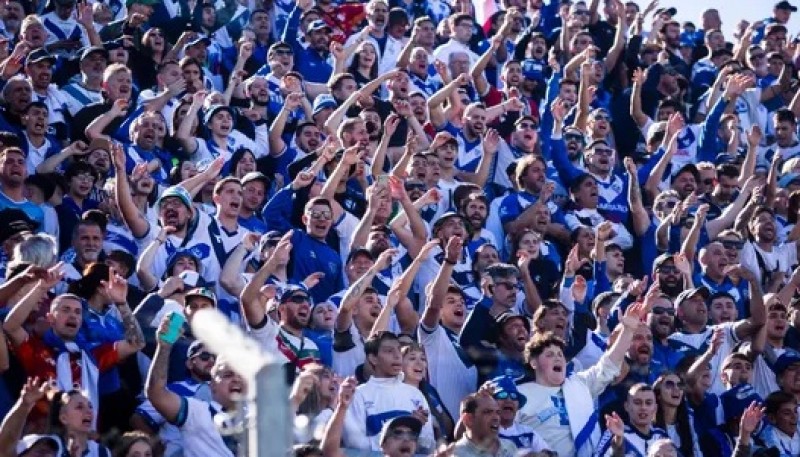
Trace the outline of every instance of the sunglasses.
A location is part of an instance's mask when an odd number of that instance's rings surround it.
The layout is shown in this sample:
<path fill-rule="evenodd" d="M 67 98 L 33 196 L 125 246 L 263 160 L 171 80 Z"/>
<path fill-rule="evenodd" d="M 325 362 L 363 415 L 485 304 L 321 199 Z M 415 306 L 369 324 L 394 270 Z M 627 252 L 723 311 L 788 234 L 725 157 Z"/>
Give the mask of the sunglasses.
<path fill-rule="evenodd" d="M 523 122 L 519 124 L 518 123 L 518 128 L 523 130 L 528 129 L 535 130 L 539 127 L 535 124 L 530 122 Z"/>
<path fill-rule="evenodd" d="M 659 204 L 655 207 L 660 210 L 663 209 L 671 210 L 677 205 L 677 201 L 666 201 L 668 202 L 663 202 Z"/>
<path fill-rule="evenodd" d="M 675 314 L 675 309 L 673 308 L 659 307 L 654 307 L 651 312 L 655 315 L 661 315 L 666 314 L 672 316 L 676 315 Z"/>
<path fill-rule="evenodd" d="M 738 250 L 743 248 L 745 242 L 741 241 L 726 240 L 720 242 L 725 249 L 736 249 Z"/>
<path fill-rule="evenodd" d="M 614 151 L 613 149 L 603 148 L 596 148 L 592 150 L 594 154 L 598 154 L 606 156 L 610 156 L 613 155 Z"/>
<path fill-rule="evenodd" d="M 571 133 L 569 134 L 565 134 L 563 138 L 567 141 L 575 141 L 584 142 L 585 140 L 584 136 L 579 134 Z"/>
<path fill-rule="evenodd" d="M 215 359 L 216 357 L 215 355 L 208 352 L 203 352 L 193 357 L 199 359 L 204 362 L 206 362 L 212 359 Z"/>
<path fill-rule="evenodd" d="M 310 211 L 308 214 L 310 218 L 315 219 L 328 220 L 332 220 L 332 213 L 327 211 Z"/>
<path fill-rule="evenodd" d="M 519 399 L 519 394 L 515 392 L 500 391 L 494 394 L 494 398 L 498 400 L 503 400 L 508 399 L 513 400 L 515 401 Z"/>
<path fill-rule="evenodd" d="M 601 120 L 605 121 L 609 121 L 612 119 L 607 115 L 602 114 L 598 114 L 593 116 L 593 119 L 597 121 Z"/>
<path fill-rule="evenodd" d="M 668 380 L 664 382 L 664 387 L 668 388 L 669 389 L 677 389 L 675 388 L 682 390 L 686 387 L 685 382 L 681 381 L 676 382 L 672 380 Z"/>
<path fill-rule="evenodd" d="M 404 186 L 406 191 L 412 191 L 416 190 L 425 191 L 427 186 L 423 183 L 408 183 Z"/>
<path fill-rule="evenodd" d="M 391 431 L 390 436 L 395 439 L 402 440 L 409 440 L 416 441 L 418 438 L 420 436 L 412 431 L 405 430 L 395 429 Z"/>

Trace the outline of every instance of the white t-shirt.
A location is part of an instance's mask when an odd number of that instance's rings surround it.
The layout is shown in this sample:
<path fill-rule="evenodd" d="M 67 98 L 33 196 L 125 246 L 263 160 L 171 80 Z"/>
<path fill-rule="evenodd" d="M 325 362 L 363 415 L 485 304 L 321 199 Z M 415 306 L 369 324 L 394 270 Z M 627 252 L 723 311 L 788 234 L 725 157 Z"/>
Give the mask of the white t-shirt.
<path fill-rule="evenodd" d="M 179 425 L 183 440 L 184 457 L 235 457 L 225 444 L 214 421 L 211 409 L 213 404 L 192 398 L 183 398 L 187 403 L 186 419 L 184 423 Z M 216 410 L 222 409 L 217 406 Z"/>
<path fill-rule="evenodd" d="M 428 362 L 428 372 L 431 385 L 438 391 L 446 409 L 454 417 L 458 416 L 460 408 L 460 403 L 463 398 L 477 389 L 478 375 L 477 368 L 468 355 L 458 344 L 458 335 L 448 331 L 439 324 L 432 330 L 426 329 L 421 323 L 417 330 L 418 340 L 425 350 Z"/>
<path fill-rule="evenodd" d="M 721 365 L 724 359 L 732 352 L 734 347 L 739 341 L 735 333 L 735 328 L 736 322 L 727 322 L 720 324 L 706 327 L 702 332 L 694 334 L 679 332 L 674 333 L 668 337 L 670 344 L 677 346 L 677 351 L 699 354 L 705 352 L 709 345 L 715 329 L 722 328 L 724 336 L 722 344 L 716 354 L 711 360 L 712 385 L 709 392 L 720 396 L 726 389 L 719 374 L 721 371 Z"/>
<path fill-rule="evenodd" d="M 755 273 L 756 280 L 760 283 L 762 282 L 762 269 L 758 259 L 760 255 L 767 270 L 772 271 L 777 271 L 786 273 L 788 277 L 792 272 L 793 267 L 798 263 L 797 254 L 797 247 L 795 242 L 786 243 L 773 247 L 772 251 L 767 252 L 751 242 L 744 243 L 741 253 L 741 265 Z"/>

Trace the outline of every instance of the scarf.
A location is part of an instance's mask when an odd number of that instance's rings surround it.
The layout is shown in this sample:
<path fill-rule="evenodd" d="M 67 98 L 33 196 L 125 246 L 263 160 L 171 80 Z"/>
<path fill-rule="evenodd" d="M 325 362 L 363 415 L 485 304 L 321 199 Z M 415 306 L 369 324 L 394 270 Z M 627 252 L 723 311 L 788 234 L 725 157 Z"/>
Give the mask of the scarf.
<path fill-rule="evenodd" d="M 99 370 L 91 353 L 87 350 L 85 342 L 78 338 L 74 341 L 66 342 L 55 334 L 51 329 L 44 334 L 44 342 L 57 353 L 56 368 L 56 381 L 59 388 L 63 391 L 69 391 L 75 388 L 72 375 L 71 354 L 81 354 L 81 379 L 80 388 L 88 397 L 94 407 L 99 408 L 98 382 L 99 376 Z M 93 418 L 93 429 L 96 425 L 97 414 Z"/>

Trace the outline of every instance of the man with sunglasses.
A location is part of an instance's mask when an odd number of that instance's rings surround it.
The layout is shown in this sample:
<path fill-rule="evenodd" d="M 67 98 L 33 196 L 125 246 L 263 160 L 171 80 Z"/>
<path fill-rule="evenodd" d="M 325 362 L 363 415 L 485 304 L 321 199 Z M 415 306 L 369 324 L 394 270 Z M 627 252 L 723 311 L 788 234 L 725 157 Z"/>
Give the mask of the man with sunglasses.
<path fill-rule="evenodd" d="M 662 294 L 658 296 L 653 300 L 650 312 L 647 314 L 646 323 L 650 329 L 652 336 L 652 360 L 660 362 L 664 367 L 675 367 L 679 361 L 683 358 L 683 354 L 671 347 L 668 339 L 675 329 L 675 310 L 670 297 Z"/>
<path fill-rule="evenodd" d="M 486 382 L 481 389 L 487 389 L 499 406 L 500 425 L 499 434 L 500 439 L 511 442 L 518 449 L 523 449 L 534 452 L 540 452 L 550 450 L 545 440 L 530 427 L 516 422 L 517 411 L 527 402 L 526 397 L 519 392 L 512 378 L 508 376 L 498 376 Z"/>
<path fill-rule="evenodd" d="M 216 360 L 216 356 L 206 350 L 201 341 L 195 341 L 188 347 L 187 354 L 186 367 L 188 376 L 183 380 L 168 384 L 167 389 L 180 395 L 208 402 L 212 400 L 209 382 L 211 378 L 211 372 Z M 145 400 L 136 410 L 131 420 L 131 425 L 137 430 L 153 435 L 157 433 L 165 448 L 164 456 L 172 456 L 183 451 L 182 437 L 179 429 L 174 425 L 168 422 L 164 418 L 153 406 L 149 400 Z"/>

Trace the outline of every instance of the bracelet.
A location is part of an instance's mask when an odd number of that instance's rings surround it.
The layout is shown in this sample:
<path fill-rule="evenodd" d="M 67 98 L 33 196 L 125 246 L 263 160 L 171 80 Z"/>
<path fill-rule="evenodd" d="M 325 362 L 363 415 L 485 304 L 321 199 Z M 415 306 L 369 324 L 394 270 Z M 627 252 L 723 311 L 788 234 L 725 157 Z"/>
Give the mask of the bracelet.
<path fill-rule="evenodd" d="M 444 260 L 445 263 L 452 265 L 456 265 L 458 263 L 455 261 L 453 261 L 445 257 Z"/>

